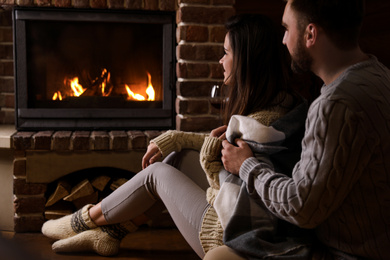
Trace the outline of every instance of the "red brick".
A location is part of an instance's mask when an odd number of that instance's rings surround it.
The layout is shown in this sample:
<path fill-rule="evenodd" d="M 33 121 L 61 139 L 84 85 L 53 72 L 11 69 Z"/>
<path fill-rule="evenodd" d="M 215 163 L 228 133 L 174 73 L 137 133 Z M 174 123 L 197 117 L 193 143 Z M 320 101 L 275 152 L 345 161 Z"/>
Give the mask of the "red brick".
<path fill-rule="evenodd" d="M 209 97 L 210 95 L 212 86 L 217 84 L 221 85 L 221 82 L 217 81 L 186 81 L 184 82 L 178 82 L 176 83 L 177 95 L 180 95 L 184 97 Z"/>
<path fill-rule="evenodd" d="M 125 9 L 132 9 L 136 10 L 141 9 L 143 8 L 142 1 L 143 0 L 125 0 L 124 3 Z"/>
<path fill-rule="evenodd" d="M 39 6 L 51 6 L 51 0 L 35 0 L 36 5 Z"/>
<path fill-rule="evenodd" d="M 14 194 L 17 195 L 40 195 L 45 193 L 48 185 L 44 184 L 26 183 L 26 180 L 21 178 L 17 178 L 15 179 L 14 180 Z"/>
<path fill-rule="evenodd" d="M 42 226 L 45 221 L 45 220 L 42 213 L 42 216 L 15 216 L 14 219 L 14 231 L 18 233 L 29 232 L 40 232 Z"/>
<path fill-rule="evenodd" d="M 13 148 L 17 150 L 26 150 L 31 149 L 32 145 L 32 136 L 36 133 L 34 132 L 29 132 L 19 131 L 12 136 L 12 140 Z"/>
<path fill-rule="evenodd" d="M 13 76 L 14 74 L 14 62 L 12 61 L 1 61 L 0 64 L 0 75 L 3 76 Z"/>
<path fill-rule="evenodd" d="M 106 0 L 90 0 L 90 7 L 93 8 L 99 8 L 97 9 L 103 8 L 107 8 L 107 5 Z"/>
<path fill-rule="evenodd" d="M 212 0 L 178 0 L 179 4 L 183 3 L 184 4 L 210 4 L 210 1 Z"/>
<path fill-rule="evenodd" d="M 210 42 L 219 43 L 224 43 L 224 41 L 226 34 L 226 30 L 224 26 L 212 26 L 210 30 L 210 38 L 209 36 Z"/>
<path fill-rule="evenodd" d="M 209 103 L 208 99 L 202 100 L 182 100 L 178 98 L 176 100 L 176 112 L 179 114 L 186 114 L 190 115 L 201 114 L 207 114 L 209 111 Z"/>
<path fill-rule="evenodd" d="M 211 71 L 210 77 L 214 79 L 218 79 L 222 81 L 223 81 L 224 75 L 224 71 L 222 65 L 218 63 L 213 63 L 211 64 L 210 65 L 210 73 Z"/>
<path fill-rule="evenodd" d="M 33 6 L 34 4 L 34 0 L 17 0 L 15 1 L 17 5 L 22 6 Z"/>
<path fill-rule="evenodd" d="M 178 31 L 177 40 L 178 42 L 182 40 L 188 42 L 207 42 L 209 38 L 209 32 L 208 27 L 204 26 L 192 25 L 183 25 L 185 26 L 180 26 L 178 27 Z"/>
<path fill-rule="evenodd" d="M 141 149 L 146 149 L 147 145 L 148 145 L 146 141 L 147 139 L 146 135 L 141 131 L 129 131 L 127 132 L 129 139 L 130 145 L 130 149 L 138 150 Z"/>
<path fill-rule="evenodd" d="M 110 148 L 110 139 L 107 132 L 105 131 L 93 131 L 91 134 L 91 149 L 94 150 L 109 150 Z"/>
<path fill-rule="evenodd" d="M 109 132 L 110 142 L 110 149 L 113 150 L 127 150 L 128 148 L 128 137 L 125 131 L 111 131 Z"/>
<path fill-rule="evenodd" d="M 201 131 L 210 131 L 220 126 L 221 124 L 220 119 L 217 117 L 208 116 L 202 117 L 197 116 L 195 117 L 184 117 L 176 116 L 176 129 L 182 131 L 196 131 L 194 132 Z"/>
<path fill-rule="evenodd" d="M 158 8 L 162 11 L 175 11 L 177 7 L 175 2 L 177 1 L 174 0 L 160 0 L 160 8 Z"/>
<path fill-rule="evenodd" d="M 13 59 L 13 45 L 11 44 L 4 44 L 0 45 L 0 59 Z"/>
<path fill-rule="evenodd" d="M 57 7 L 69 7 L 73 6 L 71 4 L 71 0 L 54 0 L 54 6 Z"/>
<path fill-rule="evenodd" d="M 144 8 L 146 10 L 159 10 L 159 0 L 144 0 L 144 5 L 145 3 Z"/>
<path fill-rule="evenodd" d="M 14 93 L 14 78 L 4 78 L 0 76 L 0 92 L 7 93 Z"/>
<path fill-rule="evenodd" d="M 93 131 L 91 134 L 91 149 L 94 150 L 109 150 L 110 140 L 108 133 L 105 131 Z"/>
<path fill-rule="evenodd" d="M 26 175 L 26 158 L 17 158 L 19 159 L 14 159 L 13 166 L 13 175 L 16 176 L 21 177 L 25 177 Z"/>
<path fill-rule="evenodd" d="M 51 149 L 53 150 L 60 151 L 70 150 L 71 134 L 73 133 L 70 131 L 58 131 L 56 132 L 55 132 L 52 138 L 52 145 Z"/>
<path fill-rule="evenodd" d="M 13 40 L 12 27 L 2 27 L 4 28 L 0 28 L 0 42 L 13 42 Z"/>
<path fill-rule="evenodd" d="M 180 22 L 189 23 L 212 24 L 225 24 L 229 17 L 231 17 L 235 12 L 233 7 L 224 7 L 226 6 L 218 7 L 212 7 L 212 8 L 196 6 L 197 7 L 191 6 L 183 6 L 178 10 L 177 15 L 177 21 Z"/>
<path fill-rule="evenodd" d="M 14 108 L 15 105 L 14 94 L 0 93 L 0 107 L 7 108 Z"/>
<path fill-rule="evenodd" d="M 40 131 L 34 135 L 33 138 L 33 146 L 34 150 L 51 150 L 51 146 L 52 136 L 54 132 L 55 131 Z"/>
<path fill-rule="evenodd" d="M 0 123 L 3 124 L 15 124 L 15 111 L 13 110 L 1 110 L 0 113 Z"/>
<path fill-rule="evenodd" d="M 86 8 L 90 7 L 89 0 L 73 0 L 73 7 L 78 8 Z"/>
<path fill-rule="evenodd" d="M 123 9 L 124 7 L 124 0 L 107 0 L 108 4 L 108 8 L 113 9 Z"/>
<path fill-rule="evenodd" d="M 15 213 L 19 214 L 23 214 L 40 213 L 44 212 L 46 200 L 46 198 L 42 196 L 43 197 L 27 197 L 17 198 L 17 196 L 14 200 L 14 207 Z"/>
<path fill-rule="evenodd" d="M 239 0 L 213 0 L 213 5 L 234 5 L 235 3 L 235 1 L 241 1 Z"/>
<path fill-rule="evenodd" d="M 222 45 L 208 45 L 186 44 L 182 44 L 177 47 L 177 58 L 179 59 L 197 61 L 217 61 L 222 57 L 224 52 L 223 47 Z"/>
<path fill-rule="evenodd" d="M 205 63 L 177 63 L 177 77 L 182 78 L 208 78 L 210 75 L 210 71 L 209 64 Z"/>
<path fill-rule="evenodd" d="M 163 133 L 162 131 L 157 131 L 149 130 L 144 132 L 147 137 L 147 144 L 149 144 L 150 140 L 154 139 L 155 138 Z"/>
<path fill-rule="evenodd" d="M 71 148 L 74 150 L 89 150 L 90 148 L 90 132 L 88 131 L 74 131 L 71 137 Z"/>

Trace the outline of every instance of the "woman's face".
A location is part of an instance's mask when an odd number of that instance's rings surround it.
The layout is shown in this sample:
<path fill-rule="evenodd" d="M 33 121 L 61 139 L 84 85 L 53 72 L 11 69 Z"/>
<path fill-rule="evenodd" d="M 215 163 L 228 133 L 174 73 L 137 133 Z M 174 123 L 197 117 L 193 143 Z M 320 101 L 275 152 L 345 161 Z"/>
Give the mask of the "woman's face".
<path fill-rule="evenodd" d="M 224 71 L 224 82 L 227 86 L 229 83 L 233 65 L 233 53 L 230 45 L 229 34 L 227 33 L 225 37 L 224 46 L 224 52 L 225 52 L 224 56 L 220 59 L 219 63 L 222 64 Z"/>

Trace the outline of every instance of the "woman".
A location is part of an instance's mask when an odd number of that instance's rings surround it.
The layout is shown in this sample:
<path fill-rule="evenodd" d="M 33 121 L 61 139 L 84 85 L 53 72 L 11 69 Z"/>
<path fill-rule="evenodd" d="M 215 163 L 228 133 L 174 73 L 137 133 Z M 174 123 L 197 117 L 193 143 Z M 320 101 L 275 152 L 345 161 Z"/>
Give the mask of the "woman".
<path fill-rule="evenodd" d="M 53 251 L 61 252 L 93 251 L 101 255 L 110 256 L 118 252 L 121 239 L 127 234 L 136 230 L 138 226 L 147 222 L 162 210 L 164 204 L 181 233 L 197 254 L 203 259 L 208 250 L 224 245 L 222 238 L 225 229 L 221 225 L 220 217 L 226 218 L 217 214 L 212 205 L 220 187 L 219 179 L 221 142 L 225 137 L 226 125 L 212 131 L 210 135 L 177 131 L 169 131 L 152 140 L 142 160 L 143 170 L 97 205 L 86 205 L 81 210 L 57 220 L 50 220 L 43 225 L 42 232 L 48 237 L 60 240 L 53 244 Z M 228 91 L 224 115 L 226 124 L 233 115 L 249 115 L 251 119 L 264 125 L 269 126 L 295 109 L 299 100 L 296 96 L 289 93 L 289 76 L 285 53 L 278 30 L 269 19 L 261 15 L 243 15 L 232 17 L 227 24 L 227 32 L 224 45 L 225 54 L 220 61 L 224 69 L 224 82 Z M 204 172 L 193 170 L 195 162 L 175 168 L 167 163 L 156 162 L 161 158 L 166 157 L 173 152 L 179 152 L 186 149 L 201 151 L 201 160 L 211 186 L 206 196 L 207 183 Z M 283 162 L 277 168 L 291 167 Z M 230 175 L 221 170 L 221 176 Z M 210 230 L 215 224 L 220 228 Z M 302 127 L 305 120 L 298 120 Z M 277 163 L 277 156 L 270 159 Z M 298 132 L 304 128 L 295 128 Z"/>

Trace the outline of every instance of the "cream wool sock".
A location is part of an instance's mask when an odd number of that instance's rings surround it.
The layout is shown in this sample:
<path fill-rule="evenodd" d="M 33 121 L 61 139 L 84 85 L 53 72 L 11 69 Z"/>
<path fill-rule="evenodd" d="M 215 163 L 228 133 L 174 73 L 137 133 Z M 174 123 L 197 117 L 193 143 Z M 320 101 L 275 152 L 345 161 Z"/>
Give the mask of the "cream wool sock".
<path fill-rule="evenodd" d="M 70 215 L 65 216 L 59 219 L 54 220 L 50 220 L 44 223 L 41 230 L 44 235 L 52 239 L 63 239 L 71 237 L 77 234 L 87 230 L 92 229 L 97 227 L 95 223 L 92 220 L 89 215 L 89 209 L 94 205 L 90 204 L 84 205 L 84 207 Z"/>
<path fill-rule="evenodd" d="M 94 252 L 100 255 L 105 256 L 109 256 L 116 255 L 119 251 L 120 244 L 122 239 L 129 233 L 135 231 L 138 227 L 130 221 L 119 224 L 103 226 L 90 230 L 85 231 L 72 237 L 60 240 L 54 243 L 52 246 L 53 251 L 57 253 L 82 252 Z"/>

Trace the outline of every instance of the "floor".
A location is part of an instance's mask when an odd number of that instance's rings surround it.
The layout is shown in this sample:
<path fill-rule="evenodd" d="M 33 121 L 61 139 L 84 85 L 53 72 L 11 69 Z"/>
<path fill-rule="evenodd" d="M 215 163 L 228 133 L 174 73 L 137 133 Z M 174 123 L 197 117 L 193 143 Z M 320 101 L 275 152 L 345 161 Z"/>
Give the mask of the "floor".
<path fill-rule="evenodd" d="M 116 256 L 108 258 L 91 253 L 63 254 L 56 254 L 51 249 L 51 245 L 54 241 L 44 236 L 40 233 L 24 233 L 0 232 L 0 260 L 92 260 L 106 259 L 147 260 L 184 260 L 198 260 L 200 259 L 192 250 L 177 229 L 159 229 L 143 228 L 137 232 L 130 234 L 122 241 L 120 253 Z"/>

